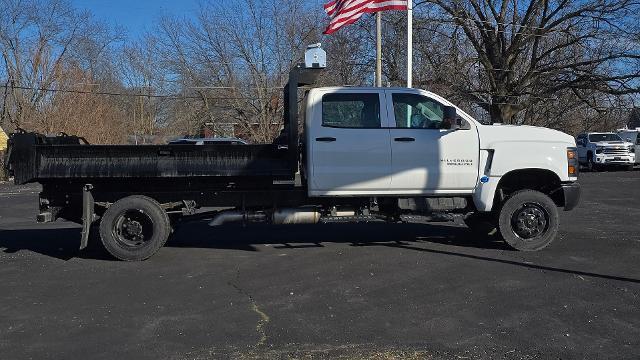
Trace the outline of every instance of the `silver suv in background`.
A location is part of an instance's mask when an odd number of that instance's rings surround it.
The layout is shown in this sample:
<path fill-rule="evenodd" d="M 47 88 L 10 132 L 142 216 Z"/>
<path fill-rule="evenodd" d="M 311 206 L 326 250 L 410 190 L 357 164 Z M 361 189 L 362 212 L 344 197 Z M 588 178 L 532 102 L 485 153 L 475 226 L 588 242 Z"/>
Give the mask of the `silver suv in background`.
<path fill-rule="evenodd" d="M 612 133 L 585 133 L 579 135 L 576 139 L 578 153 L 578 157 L 580 164 L 584 165 L 590 170 L 596 170 L 605 167 L 621 166 L 626 168 L 632 170 L 636 161 L 635 145 L 630 142 L 625 142 L 618 134 Z"/>

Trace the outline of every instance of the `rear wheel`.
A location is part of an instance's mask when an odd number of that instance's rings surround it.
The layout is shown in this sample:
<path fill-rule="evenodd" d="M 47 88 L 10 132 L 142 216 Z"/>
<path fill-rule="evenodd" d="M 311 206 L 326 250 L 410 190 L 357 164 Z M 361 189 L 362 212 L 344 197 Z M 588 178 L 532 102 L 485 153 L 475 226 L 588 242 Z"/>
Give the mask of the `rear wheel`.
<path fill-rule="evenodd" d="M 504 203 L 499 211 L 498 227 L 500 234 L 506 243 L 511 247 L 517 250 L 524 251 L 536 251 L 542 249 L 550 244 L 555 238 L 557 234 L 559 225 L 558 216 L 558 210 L 556 204 L 546 195 L 540 192 L 532 190 L 522 190 L 511 195 Z"/>
<path fill-rule="evenodd" d="M 166 242 L 171 232 L 170 222 L 166 213 L 156 201 L 148 197 L 142 196 L 129 196 L 118 201 L 108 208 L 101 219 L 100 226 L 100 234 L 102 243 L 107 251 L 117 259 L 127 261 L 138 261 L 147 259 L 157 252 Z"/>

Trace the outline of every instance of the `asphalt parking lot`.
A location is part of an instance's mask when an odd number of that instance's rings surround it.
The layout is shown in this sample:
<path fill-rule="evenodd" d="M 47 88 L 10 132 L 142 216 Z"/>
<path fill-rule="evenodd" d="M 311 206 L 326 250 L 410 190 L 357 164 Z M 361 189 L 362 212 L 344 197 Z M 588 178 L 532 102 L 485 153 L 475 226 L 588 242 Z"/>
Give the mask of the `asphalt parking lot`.
<path fill-rule="evenodd" d="M 257 226 L 211 229 L 203 222 L 180 227 L 168 245 L 148 261 L 136 263 L 115 262 L 96 250 L 78 252 L 79 227 L 69 223 L 34 224 L 38 187 L 0 186 L 0 357 L 4 359 L 116 359 L 298 358 L 573 359 L 637 359 L 640 355 L 640 173 L 636 172 L 584 173 L 582 205 L 572 212 L 562 213 L 560 237 L 549 248 L 537 253 L 512 252 L 498 243 L 481 242 L 463 226 L 454 224 L 344 224 L 280 227 Z"/>

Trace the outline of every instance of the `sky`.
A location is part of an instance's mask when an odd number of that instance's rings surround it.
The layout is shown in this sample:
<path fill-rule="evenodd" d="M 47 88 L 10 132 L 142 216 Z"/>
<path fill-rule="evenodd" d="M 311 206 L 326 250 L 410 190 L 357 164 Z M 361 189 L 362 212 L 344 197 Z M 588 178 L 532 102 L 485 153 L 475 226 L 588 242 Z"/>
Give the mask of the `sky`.
<path fill-rule="evenodd" d="M 72 4 L 79 9 L 86 9 L 91 11 L 97 20 L 106 22 L 108 24 L 121 26 L 127 30 L 130 38 L 133 39 L 140 37 L 145 31 L 152 28 L 155 20 L 160 16 L 166 14 L 171 14 L 181 16 L 190 16 L 198 7 L 199 0 L 71 0 Z"/>

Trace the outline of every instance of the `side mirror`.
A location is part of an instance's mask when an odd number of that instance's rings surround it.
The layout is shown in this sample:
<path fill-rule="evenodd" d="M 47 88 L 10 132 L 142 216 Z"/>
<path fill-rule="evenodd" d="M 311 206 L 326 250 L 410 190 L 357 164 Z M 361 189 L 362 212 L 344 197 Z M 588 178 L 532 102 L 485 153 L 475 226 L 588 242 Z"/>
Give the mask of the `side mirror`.
<path fill-rule="evenodd" d="M 454 126 L 458 129 L 463 130 L 467 130 L 471 129 L 471 126 L 468 121 L 462 118 L 458 117 L 456 120 L 456 125 Z"/>
<path fill-rule="evenodd" d="M 469 124 L 463 119 L 457 116 L 457 111 L 455 107 L 449 106 L 445 106 L 443 109 L 443 120 L 442 129 L 447 129 L 456 130 L 470 128 Z"/>
<path fill-rule="evenodd" d="M 446 119 L 456 119 L 457 117 L 457 111 L 455 107 L 451 106 L 445 106 L 443 109 L 443 118 Z"/>

